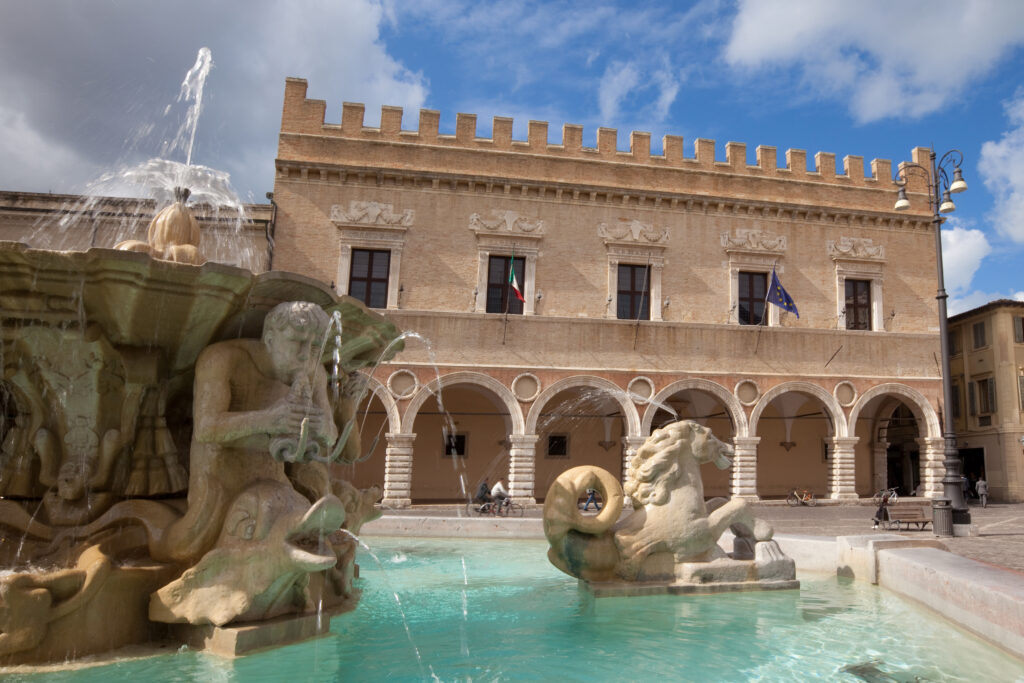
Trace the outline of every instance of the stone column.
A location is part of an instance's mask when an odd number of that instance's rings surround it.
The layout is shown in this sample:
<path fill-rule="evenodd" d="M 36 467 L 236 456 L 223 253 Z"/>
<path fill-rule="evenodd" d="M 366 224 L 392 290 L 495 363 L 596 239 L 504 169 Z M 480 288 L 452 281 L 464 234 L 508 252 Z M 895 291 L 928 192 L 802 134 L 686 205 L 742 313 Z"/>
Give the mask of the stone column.
<path fill-rule="evenodd" d="M 645 442 L 647 437 L 641 436 L 624 436 L 622 439 L 623 452 L 621 480 L 624 487 L 627 482 L 630 462 L 637 452 L 640 446 Z"/>
<path fill-rule="evenodd" d="M 880 442 L 875 442 L 872 447 L 873 467 L 873 492 L 877 492 L 887 488 L 888 481 L 887 474 L 887 454 L 889 443 L 885 441 Z"/>
<path fill-rule="evenodd" d="M 924 486 L 923 496 L 929 498 L 941 498 L 944 494 L 944 487 L 942 481 L 945 474 L 945 440 L 941 437 L 921 437 L 916 440 L 920 447 L 919 456 L 921 481 Z"/>
<path fill-rule="evenodd" d="M 536 504 L 535 489 L 535 472 L 536 442 L 539 437 L 535 434 L 526 434 L 524 435 L 509 435 L 510 446 L 509 481 L 509 494 L 514 501 L 521 504 Z"/>
<path fill-rule="evenodd" d="M 859 442 L 859 437 L 833 437 L 828 483 L 828 497 L 832 499 L 857 499 L 855 479 L 855 445 Z"/>
<path fill-rule="evenodd" d="M 757 491 L 757 450 L 761 437 L 733 437 L 734 453 L 730 489 L 731 497 L 751 501 L 760 500 Z"/>
<path fill-rule="evenodd" d="M 413 443 L 417 434 L 411 433 L 385 433 L 387 442 L 386 451 L 384 491 L 383 505 L 394 508 L 404 508 L 411 506 L 411 486 L 413 459 Z"/>

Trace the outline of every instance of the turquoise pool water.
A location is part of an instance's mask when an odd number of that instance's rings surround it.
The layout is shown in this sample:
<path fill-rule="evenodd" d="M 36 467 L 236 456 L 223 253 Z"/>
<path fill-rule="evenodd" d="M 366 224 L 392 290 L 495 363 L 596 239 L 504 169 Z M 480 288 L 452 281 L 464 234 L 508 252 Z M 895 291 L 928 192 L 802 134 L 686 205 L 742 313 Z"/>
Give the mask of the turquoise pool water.
<path fill-rule="evenodd" d="M 576 582 L 548 565 L 544 541 L 505 541 L 369 538 L 368 542 L 382 566 L 365 552 L 361 554 L 363 598 L 356 612 L 334 618 L 330 637 L 232 661 L 190 652 L 43 676 L 52 681 L 108 681 L 114 679 L 174 681 L 316 681 L 439 680 L 680 681 L 1007 681 L 1024 680 L 1024 664 L 885 591 L 838 578 L 801 576 L 801 591 L 594 600 L 578 589 Z M 8 680 L 41 680 L 25 676 Z"/>

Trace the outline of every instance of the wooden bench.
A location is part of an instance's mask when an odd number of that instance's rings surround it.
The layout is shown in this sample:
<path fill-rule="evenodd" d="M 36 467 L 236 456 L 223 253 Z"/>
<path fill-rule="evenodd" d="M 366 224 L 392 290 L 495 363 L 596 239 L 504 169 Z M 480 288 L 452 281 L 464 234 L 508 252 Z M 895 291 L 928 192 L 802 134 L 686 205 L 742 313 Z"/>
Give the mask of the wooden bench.
<path fill-rule="evenodd" d="M 902 530 L 904 524 L 906 530 L 911 530 L 911 524 L 916 524 L 918 530 L 924 530 L 927 525 L 932 523 L 932 507 L 930 502 L 898 503 L 887 507 L 887 520 L 882 523 L 888 529 Z"/>

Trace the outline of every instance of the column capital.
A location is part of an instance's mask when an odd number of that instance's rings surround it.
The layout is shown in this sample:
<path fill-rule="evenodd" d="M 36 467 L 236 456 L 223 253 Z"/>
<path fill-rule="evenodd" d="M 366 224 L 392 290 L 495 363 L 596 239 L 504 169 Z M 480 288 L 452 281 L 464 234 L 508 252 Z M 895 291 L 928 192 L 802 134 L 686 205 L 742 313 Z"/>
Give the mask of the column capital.
<path fill-rule="evenodd" d="M 512 434 L 508 436 L 510 448 L 529 448 L 534 446 L 539 438 L 539 434 Z"/>
<path fill-rule="evenodd" d="M 849 450 L 854 448 L 860 440 L 860 437 L 834 437 L 830 440 L 837 450 L 841 448 Z"/>
<path fill-rule="evenodd" d="M 645 442 L 648 437 L 644 436 L 623 436 L 622 439 L 623 445 L 627 448 L 637 449 Z"/>
<path fill-rule="evenodd" d="M 416 435 L 415 433 L 386 433 L 385 435 L 388 446 L 400 448 L 412 448 Z"/>

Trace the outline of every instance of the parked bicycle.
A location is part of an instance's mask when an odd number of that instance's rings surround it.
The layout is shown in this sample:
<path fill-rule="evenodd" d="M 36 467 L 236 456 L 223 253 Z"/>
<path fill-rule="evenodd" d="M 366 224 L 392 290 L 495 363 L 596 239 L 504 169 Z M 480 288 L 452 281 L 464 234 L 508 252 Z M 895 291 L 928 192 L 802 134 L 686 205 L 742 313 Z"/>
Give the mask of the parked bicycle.
<path fill-rule="evenodd" d="M 883 498 L 886 500 L 887 504 L 893 504 L 897 502 L 898 498 L 897 487 L 891 487 L 889 488 L 880 490 L 873 496 L 873 503 L 876 505 L 881 505 Z"/>
<path fill-rule="evenodd" d="M 813 493 L 807 489 L 793 489 L 788 495 L 786 500 L 789 505 L 794 507 L 802 505 L 815 506 L 817 502 Z"/>
<path fill-rule="evenodd" d="M 509 499 L 502 501 L 488 501 L 481 504 L 473 503 L 470 507 L 472 512 L 479 516 L 487 516 L 485 515 L 508 517 L 523 517 L 525 509 L 522 505 L 514 502 Z"/>

